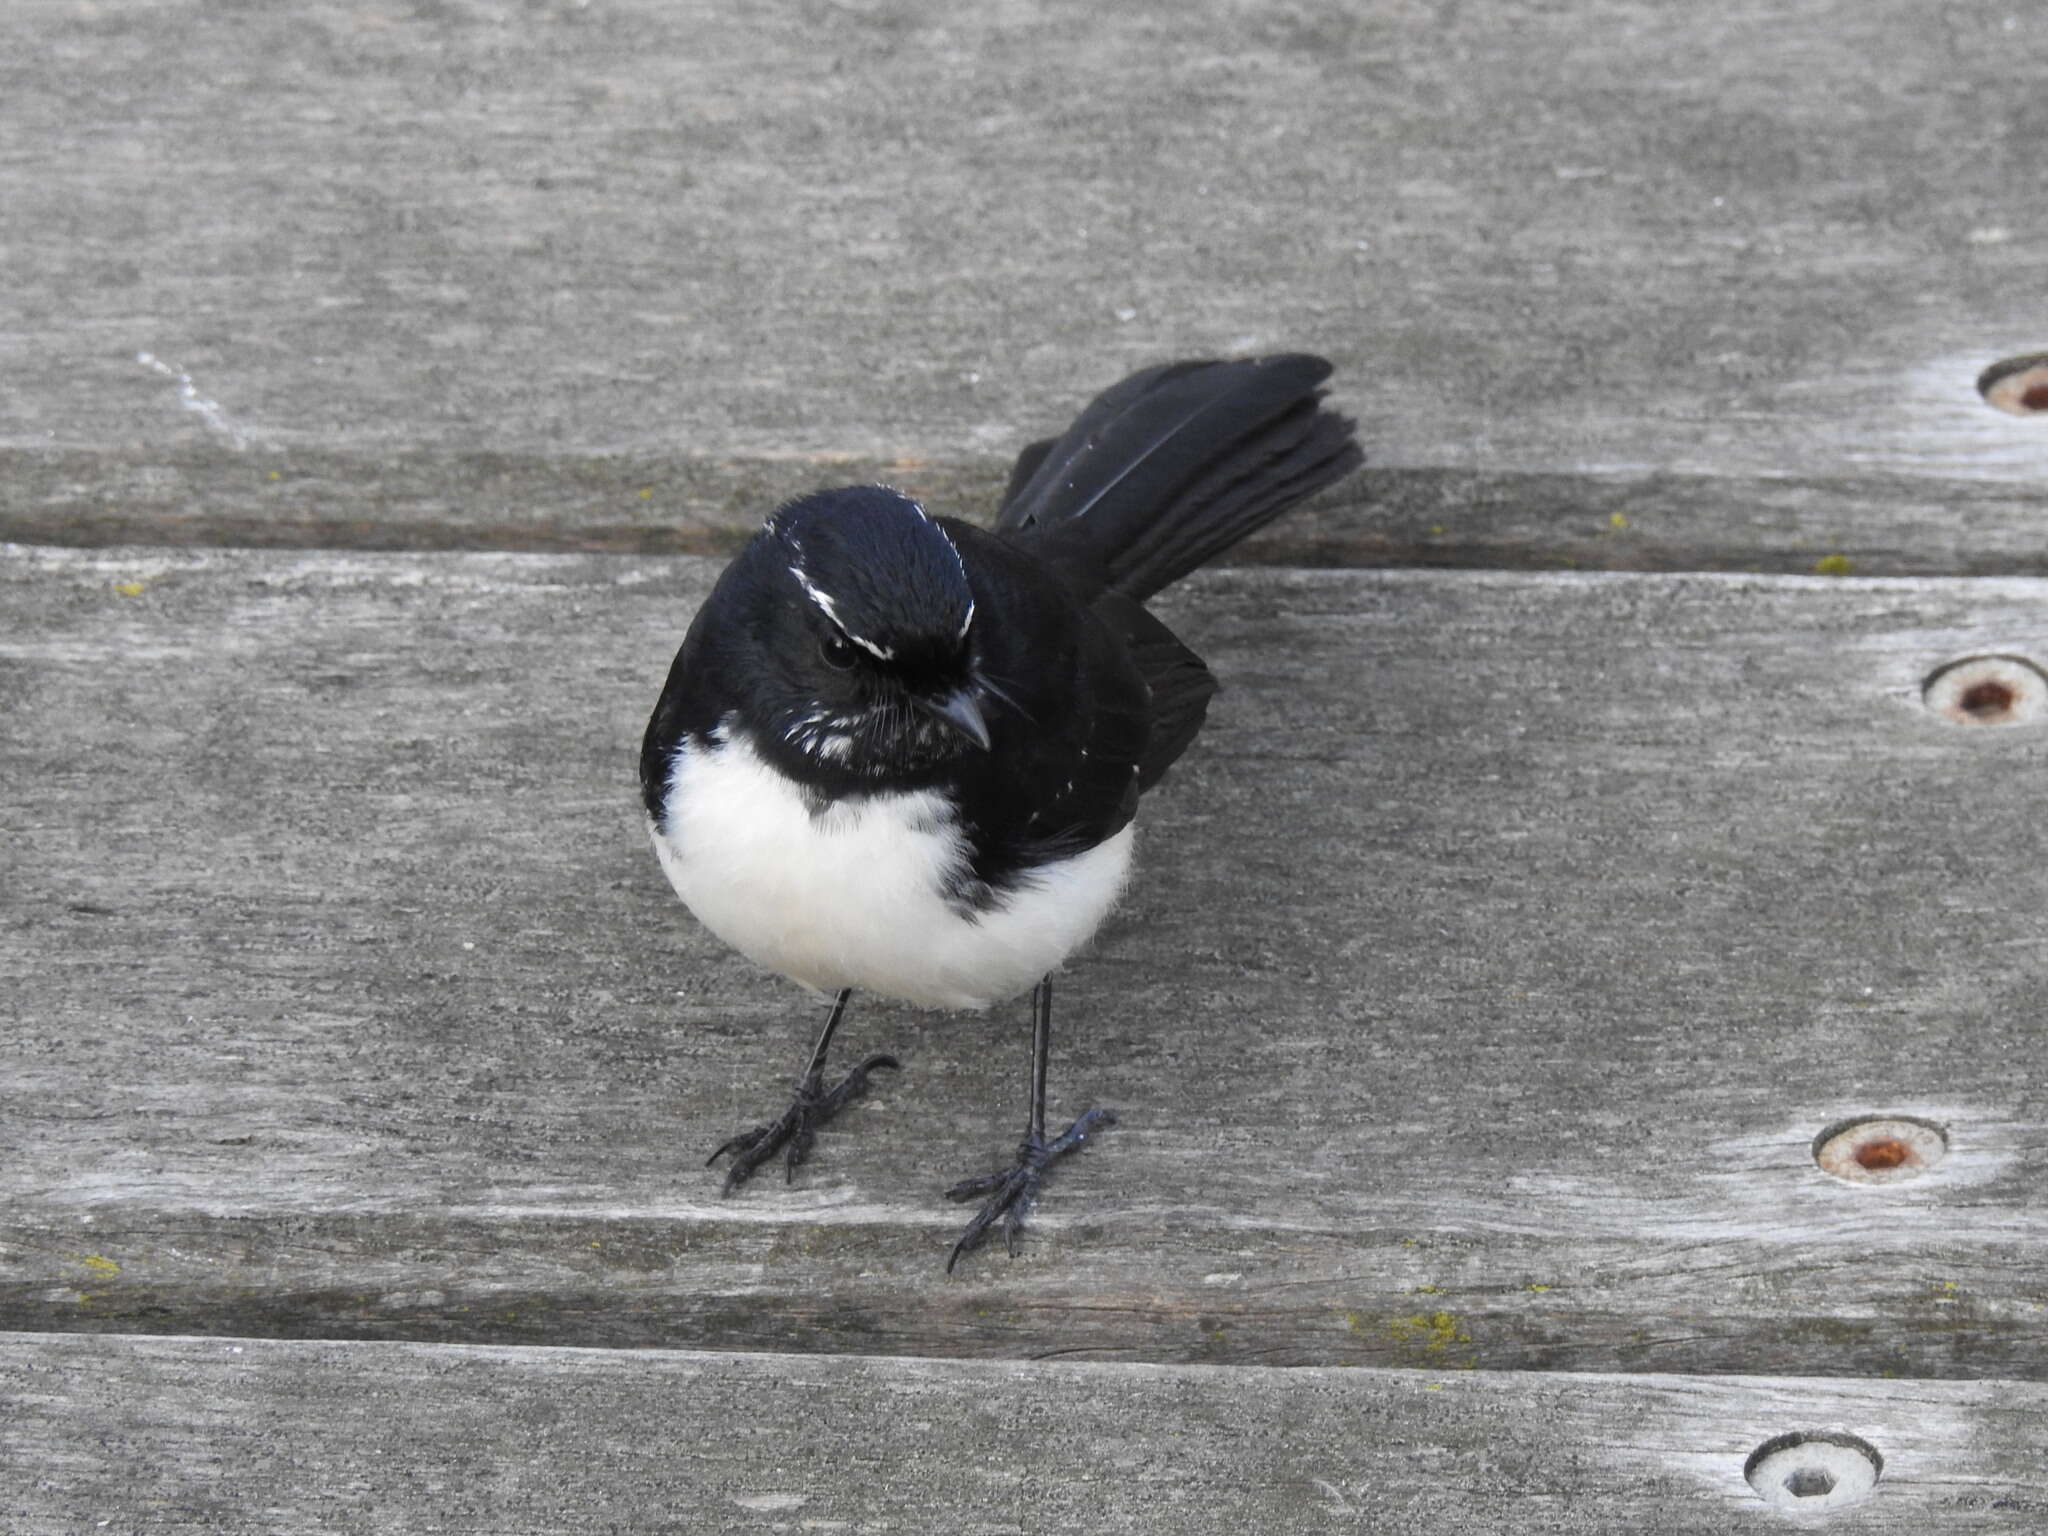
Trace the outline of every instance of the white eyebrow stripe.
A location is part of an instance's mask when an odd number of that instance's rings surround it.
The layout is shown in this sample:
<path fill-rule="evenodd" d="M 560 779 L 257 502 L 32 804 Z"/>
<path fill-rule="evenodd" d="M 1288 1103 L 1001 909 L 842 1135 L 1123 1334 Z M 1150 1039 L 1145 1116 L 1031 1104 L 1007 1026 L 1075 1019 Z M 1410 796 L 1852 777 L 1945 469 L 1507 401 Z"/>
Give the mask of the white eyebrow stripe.
<path fill-rule="evenodd" d="M 963 586 L 971 588 L 964 560 L 957 545 L 944 527 L 927 516 L 926 521 L 942 536 L 953 555 L 959 570 Z M 965 639 L 973 619 L 975 608 L 974 600 L 971 596 L 958 634 L 960 638 Z M 924 516 L 924 509 L 913 501 L 920 514 Z"/>
<path fill-rule="evenodd" d="M 794 563 L 788 567 L 791 574 L 798 582 L 809 599 L 836 625 L 840 624 L 834 600 L 831 595 L 812 583 L 800 565 Z"/>
<path fill-rule="evenodd" d="M 800 566 L 791 564 L 788 568 L 807 596 L 827 617 L 847 640 L 882 661 L 892 661 L 895 656 L 894 649 L 879 645 L 849 630 L 837 615 L 835 601 L 830 594 L 812 583 Z"/>

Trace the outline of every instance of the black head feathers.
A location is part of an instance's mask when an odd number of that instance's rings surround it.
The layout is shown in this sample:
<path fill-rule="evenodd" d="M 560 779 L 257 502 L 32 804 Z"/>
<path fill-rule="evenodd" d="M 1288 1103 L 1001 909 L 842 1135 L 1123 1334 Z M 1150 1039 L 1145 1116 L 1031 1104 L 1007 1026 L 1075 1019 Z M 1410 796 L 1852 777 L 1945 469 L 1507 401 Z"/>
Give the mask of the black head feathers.
<path fill-rule="evenodd" d="M 879 661 L 913 664 L 960 651 L 972 622 L 974 602 L 959 551 L 942 527 L 914 500 L 888 487 L 864 486 L 817 492 L 787 504 L 765 526 L 801 593 L 846 639 Z"/>

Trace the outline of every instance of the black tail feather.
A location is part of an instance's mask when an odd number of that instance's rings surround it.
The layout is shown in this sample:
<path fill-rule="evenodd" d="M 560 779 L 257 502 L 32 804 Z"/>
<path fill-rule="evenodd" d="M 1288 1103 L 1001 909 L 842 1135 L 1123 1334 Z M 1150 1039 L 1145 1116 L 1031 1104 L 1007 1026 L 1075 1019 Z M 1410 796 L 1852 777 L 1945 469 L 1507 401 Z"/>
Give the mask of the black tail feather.
<path fill-rule="evenodd" d="M 1006 510 L 1038 470 L 1058 440 L 1052 437 L 1030 443 L 1021 451 L 1012 469 L 1000 506 Z"/>
<path fill-rule="evenodd" d="M 1112 426 L 1147 395 L 1205 364 L 1191 360 L 1156 366 L 1134 374 L 1096 395 L 1061 436 L 1028 446 L 1020 455 L 997 522 L 998 529 L 1019 529 L 1073 515 L 1070 510 L 1047 514 L 1060 483 L 1075 481 L 1099 453 L 1100 441 Z"/>
<path fill-rule="evenodd" d="M 1137 373 L 1094 399 L 1061 438 L 1029 447 L 1020 458 L 996 527 L 1070 573 L 1141 601 L 1218 555 L 1301 500 L 1350 473 L 1362 460 L 1348 419 L 1320 409 L 1321 385 L 1332 365 L 1312 355 L 1288 354 L 1261 359 L 1177 362 Z"/>
<path fill-rule="evenodd" d="M 1349 473 L 1363 458 L 1351 440 L 1352 424 L 1344 418 L 1318 410 L 1312 400 L 1270 425 L 1257 441 L 1242 445 L 1181 494 L 1178 505 L 1199 510 L 1199 517 L 1163 517 L 1142 528 L 1120 554 L 1118 588 L 1144 597 L 1213 559 L 1318 490 Z"/>

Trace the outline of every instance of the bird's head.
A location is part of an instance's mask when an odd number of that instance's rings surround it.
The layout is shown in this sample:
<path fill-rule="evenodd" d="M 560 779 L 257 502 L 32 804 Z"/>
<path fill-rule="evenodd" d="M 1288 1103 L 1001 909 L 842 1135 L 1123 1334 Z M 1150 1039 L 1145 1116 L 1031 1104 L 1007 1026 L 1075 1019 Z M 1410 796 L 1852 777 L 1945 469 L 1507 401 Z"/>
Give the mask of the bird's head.
<path fill-rule="evenodd" d="M 912 499 L 888 488 L 867 486 L 817 492 L 782 507 L 764 526 L 743 558 L 748 590 L 736 642 L 749 653 L 740 659 L 750 679 L 747 718 L 771 752 L 827 780 L 880 784 L 917 775 L 991 744 L 982 698 L 989 691 L 974 666 L 975 603 L 959 550 L 947 532 Z"/>

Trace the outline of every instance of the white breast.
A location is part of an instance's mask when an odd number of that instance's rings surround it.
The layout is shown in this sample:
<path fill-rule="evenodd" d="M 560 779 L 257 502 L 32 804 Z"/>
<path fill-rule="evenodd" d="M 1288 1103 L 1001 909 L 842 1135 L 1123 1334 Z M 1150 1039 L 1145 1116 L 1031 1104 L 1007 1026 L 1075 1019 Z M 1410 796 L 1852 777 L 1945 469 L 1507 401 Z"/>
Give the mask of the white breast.
<path fill-rule="evenodd" d="M 1128 875 L 1134 831 L 1130 825 L 1093 849 L 1031 873 L 987 911 L 967 916 L 943 894 L 968 862 L 964 839 L 941 795 L 922 791 L 841 801 L 814 815 L 799 790 L 738 737 L 699 748 L 685 742 L 675 753 L 665 801 L 666 831 L 654 829 L 655 849 L 676 892 L 709 929 L 755 962 L 822 991 L 852 986 L 927 1007 L 980 1008 L 1021 993 L 1086 942 L 1113 906 Z"/>

